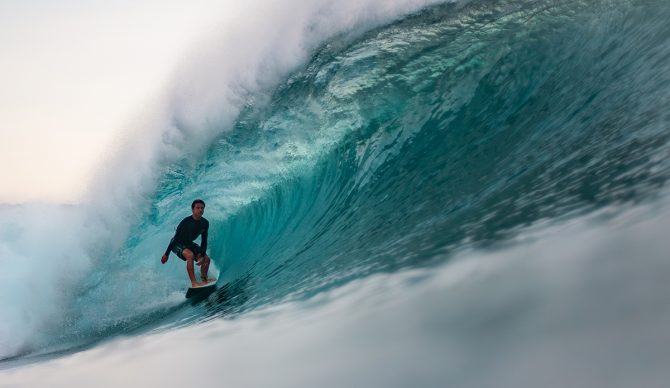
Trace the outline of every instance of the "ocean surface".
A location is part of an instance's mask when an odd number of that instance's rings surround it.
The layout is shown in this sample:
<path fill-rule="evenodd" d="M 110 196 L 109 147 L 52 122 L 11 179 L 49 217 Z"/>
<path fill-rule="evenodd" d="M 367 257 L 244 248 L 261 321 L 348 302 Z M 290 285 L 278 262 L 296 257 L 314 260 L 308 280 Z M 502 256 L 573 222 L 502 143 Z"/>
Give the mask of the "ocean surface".
<path fill-rule="evenodd" d="M 241 17 L 187 59 L 155 109 L 135 125 L 113 156 L 104 162 L 84 202 L 76 205 L 25 204 L 0 206 L 0 387 L 174 387 L 198 384 L 241 387 L 667 387 L 670 380 L 670 190 L 670 3 L 664 0 L 550 1 L 371 1 L 252 3 Z M 188 284 L 184 264 L 173 255 L 165 266 L 159 261 L 179 220 L 188 215 L 194 198 L 204 198 L 210 227 L 209 253 L 213 260 L 218 290 L 197 304 L 183 297 Z"/>

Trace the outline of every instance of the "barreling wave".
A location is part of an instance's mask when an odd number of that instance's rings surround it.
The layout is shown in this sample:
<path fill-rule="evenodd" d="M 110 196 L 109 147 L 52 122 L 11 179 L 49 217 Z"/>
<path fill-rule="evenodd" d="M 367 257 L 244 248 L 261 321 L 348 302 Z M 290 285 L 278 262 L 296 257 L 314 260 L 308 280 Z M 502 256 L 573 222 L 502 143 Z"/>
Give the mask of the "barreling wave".
<path fill-rule="evenodd" d="M 665 23 L 669 8 L 659 2 L 565 2 L 540 3 L 534 2 L 482 2 L 460 10 L 450 5 L 433 8 L 370 34 L 344 50 L 331 43 L 317 52 L 309 65 L 280 88 L 265 111 L 243 114 L 233 135 L 221 137 L 212 147 L 208 159 L 213 164 L 202 169 L 204 188 L 232 187 L 216 176 L 231 169 L 229 152 L 240 150 L 248 158 L 250 149 L 281 153 L 288 175 L 276 174 L 277 180 L 259 199 L 221 219 L 215 251 L 226 271 L 236 275 L 251 274 L 254 280 L 248 291 L 259 304 L 314 293 L 371 273 L 439 263 L 455 251 L 474 246 L 487 247 L 503 241 L 525 227 L 541 222 L 552 222 L 605 207 L 614 207 L 648 198 L 666 184 L 668 177 L 668 116 L 663 107 L 669 102 L 670 54 Z"/>
<path fill-rule="evenodd" d="M 616 208 L 658 195 L 670 176 L 668 157 L 670 82 L 670 7 L 663 1 L 487 1 L 433 6 L 355 37 L 335 35 L 311 52 L 310 60 L 262 98 L 250 92 L 230 131 L 222 126 L 210 136 L 196 159 L 189 157 L 169 162 L 156 179 L 157 189 L 142 195 L 146 207 L 119 249 L 109 249 L 79 289 L 68 319 L 44 341 L 53 348 L 64 348 L 121 333 L 178 325 L 201 319 L 239 314 L 261 306 L 309 296 L 370 274 L 441 263 L 453 253 L 471 247 L 494 247 L 532 224 L 549 223 L 604 208 Z M 207 302 L 194 306 L 183 303 L 184 267 L 172 262 L 162 267 L 158 260 L 178 220 L 188 213 L 191 200 L 199 196 L 207 201 L 206 217 L 211 221 L 210 253 L 220 271 L 220 291 Z M 193 125 L 176 120 L 175 127 Z"/>

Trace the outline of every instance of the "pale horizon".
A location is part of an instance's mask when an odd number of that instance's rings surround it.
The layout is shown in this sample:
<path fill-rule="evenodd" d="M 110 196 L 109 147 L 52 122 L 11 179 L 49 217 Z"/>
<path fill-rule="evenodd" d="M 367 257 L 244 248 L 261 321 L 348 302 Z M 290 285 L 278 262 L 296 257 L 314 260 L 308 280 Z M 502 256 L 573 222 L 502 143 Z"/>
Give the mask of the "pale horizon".
<path fill-rule="evenodd" d="M 113 3 L 82 1 L 29 1 L 17 3 L 0 0 L 0 82 L 0 179 L 3 183 L 0 190 L 0 203 L 15 204 L 29 202 L 78 203 L 88 186 L 94 173 L 136 116 L 158 99 L 191 46 L 209 35 L 222 17 L 221 7 L 211 0 L 158 2 L 154 0 L 135 2 L 124 1 Z"/>

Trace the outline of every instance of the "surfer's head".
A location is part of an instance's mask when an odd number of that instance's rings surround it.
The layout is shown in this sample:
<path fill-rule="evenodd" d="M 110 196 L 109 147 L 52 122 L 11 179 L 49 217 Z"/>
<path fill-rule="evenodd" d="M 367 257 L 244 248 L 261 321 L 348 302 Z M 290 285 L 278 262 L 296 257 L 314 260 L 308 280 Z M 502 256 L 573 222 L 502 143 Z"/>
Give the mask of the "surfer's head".
<path fill-rule="evenodd" d="M 192 202 L 192 207 L 191 205 L 193 216 L 196 220 L 200 218 L 203 214 L 204 213 L 205 203 L 202 199 L 197 199 Z"/>
<path fill-rule="evenodd" d="M 201 204 L 204 209 L 205 205 L 205 202 L 201 199 L 195 199 L 192 203 L 191 207 L 192 209 L 193 210 L 197 204 Z"/>

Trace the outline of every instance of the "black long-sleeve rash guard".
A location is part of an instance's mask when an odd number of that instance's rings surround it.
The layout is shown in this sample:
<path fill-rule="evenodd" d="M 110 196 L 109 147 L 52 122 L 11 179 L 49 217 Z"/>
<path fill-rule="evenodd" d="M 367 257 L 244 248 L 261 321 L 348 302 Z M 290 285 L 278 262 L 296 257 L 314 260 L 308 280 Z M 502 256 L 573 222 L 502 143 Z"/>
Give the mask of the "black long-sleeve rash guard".
<path fill-rule="evenodd" d="M 201 235 L 201 244 L 202 252 L 205 253 L 207 248 L 207 243 L 209 223 L 208 220 L 203 217 L 196 221 L 192 216 L 188 216 L 181 221 L 178 226 L 175 234 L 167 248 L 165 255 L 168 257 L 175 244 L 184 245 L 191 243 L 199 236 Z"/>

